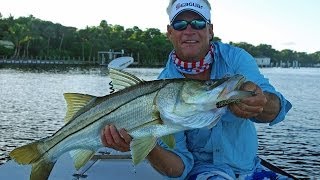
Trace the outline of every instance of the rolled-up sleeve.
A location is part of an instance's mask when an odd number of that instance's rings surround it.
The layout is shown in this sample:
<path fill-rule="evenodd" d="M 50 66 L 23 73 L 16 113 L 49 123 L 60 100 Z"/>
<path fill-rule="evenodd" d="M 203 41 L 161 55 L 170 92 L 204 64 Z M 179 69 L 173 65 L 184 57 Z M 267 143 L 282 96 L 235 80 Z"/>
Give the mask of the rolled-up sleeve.
<path fill-rule="evenodd" d="M 278 97 L 280 101 L 280 111 L 274 120 L 268 124 L 271 126 L 280 122 L 284 119 L 289 110 L 292 108 L 292 104 L 287 100 L 283 97 L 283 95 L 278 92 L 270 92 L 273 93 L 278 96 Z"/>
<path fill-rule="evenodd" d="M 237 58 L 233 58 L 236 60 L 232 62 L 234 67 L 238 67 L 236 73 L 244 75 L 247 79 L 249 81 L 251 81 L 257 84 L 264 92 L 268 92 L 274 94 L 279 98 L 280 102 L 280 111 L 274 120 L 268 124 L 271 126 L 280 122 L 284 120 L 285 116 L 288 112 L 291 109 L 292 105 L 287 99 L 270 84 L 268 79 L 263 76 L 260 72 L 256 62 L 255 60 L 250 54 L 243 50 L 239 50 Z M 258 122 L 253 118 L 249 120 L 251 120 L 255 122 Z"/>

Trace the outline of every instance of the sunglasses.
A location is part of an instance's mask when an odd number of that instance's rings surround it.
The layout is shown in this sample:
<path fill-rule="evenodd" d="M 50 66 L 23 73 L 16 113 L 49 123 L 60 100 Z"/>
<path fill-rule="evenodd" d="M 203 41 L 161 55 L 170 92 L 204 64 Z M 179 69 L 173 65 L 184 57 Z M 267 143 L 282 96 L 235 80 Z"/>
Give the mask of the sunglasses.
<path fill-rule="evenodd" d="M 177 20 L 173 21 L 171 25 L 173 28 L 174 29 L 178 31 L 182 31 L 186 29 L 189 23 L 193 29 L 197 30 L 201 30 L 205 28 L 207 23 L 205 20 L 201 19 L 198 20 L 196 19 L 191 21 L 181 20 Z"/>

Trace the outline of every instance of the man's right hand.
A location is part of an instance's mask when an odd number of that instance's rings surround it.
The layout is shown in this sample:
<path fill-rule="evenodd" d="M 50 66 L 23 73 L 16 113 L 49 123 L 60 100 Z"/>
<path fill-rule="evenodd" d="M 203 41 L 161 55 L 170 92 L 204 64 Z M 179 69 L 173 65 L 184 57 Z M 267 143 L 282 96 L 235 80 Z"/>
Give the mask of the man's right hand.
<path fill-rule="evenodd" d="M 101 134 L 101 141 L 103 145 L 109 148 L 111 148 L 122 152 L 126 152 L 130 150 L 130 143 L 132 139 L 132 138 L 127 132 L 125 129 L 121 129 L 118 131 L 114 125 L 107 125 L 102 129 Z"/>
<path fill-rule="evenodd" d="M 168 176 L 176 177 L 180 176 L 183 172 L 184 168 L 184 166 L 183 162 L 179 156 L 172 152 L 164 149 L 159 145 L 155 145 L 157 146 L 151 151 L 147 157 L 147 158 L 152 166 L 159 172 Z M 132 138 L 127 132 L 125 129 L 121 129 L 118 131 L 114 125 L 107 125 L 102 129 L 101 134 L 101 140 L 104 146 L 123 152 L 126 152 L 130 150 L 130 143 L 132 139 Z"/>

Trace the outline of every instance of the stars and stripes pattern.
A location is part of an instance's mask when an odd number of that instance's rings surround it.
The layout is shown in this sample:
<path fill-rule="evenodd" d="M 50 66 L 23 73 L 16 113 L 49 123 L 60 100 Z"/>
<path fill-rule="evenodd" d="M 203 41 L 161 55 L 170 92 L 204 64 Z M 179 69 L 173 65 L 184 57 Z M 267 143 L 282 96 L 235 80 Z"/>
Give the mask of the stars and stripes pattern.
<path fill-rule="evenodd" d="M 193 74 L 197 74 L 201 73 L 210 68 L 210 65 L 213 63 L 214 59 L 213 46 L 211 46 L 210 50 L 207 54 L 203 59 L 197 61 L 187 62 L 182 60 L 177 57 L 175 51 L 172 54 L 172 59 L 178 71 L 182 72 L 180 73 Z"/>

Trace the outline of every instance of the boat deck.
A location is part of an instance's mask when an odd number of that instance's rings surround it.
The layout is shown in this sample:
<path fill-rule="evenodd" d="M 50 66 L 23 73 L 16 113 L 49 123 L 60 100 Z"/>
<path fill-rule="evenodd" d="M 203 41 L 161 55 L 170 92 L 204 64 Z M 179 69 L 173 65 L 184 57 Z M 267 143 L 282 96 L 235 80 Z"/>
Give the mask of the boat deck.
<path fill-rule="evenodd" d="M 160 180 L 165 178 L 153 169 L 149 163 L 145 160 L 141 163 L 135 166 L 132 163 L 131 155 L 128 153 L 123 153 L 107 148 L 102 148 L 93 157 L 87 164 L 77 171 L 74 167 L 72 158 L 70 157 L 69 153 L 66 153 L 59 158 L 54 167 L 49 177 L 49 180 L 65 179 L 80 180 L 95 180 L 116 179 L 120 180 L 135 179 L 145 179 Z M 24 179 L 28 180 L 31 172 L 31 165 L 20 165 L 15 162 L 11 160 L 4 164 L 0 166 L 0 180 L 5 179 Z M 292 179 L 298 179 L 293 176 L 289 174 L 277 167 L 262 159 L 261 160 L 262 165 L 277 173 L 281 174 L 288 177 Z"/>
<path fill-rule="evenodd" d="M 68 153 L 61 156 L 55 165 L 50 175 L 49 180 L 65 179 L 80 180 L 95 180 L 116 179 L 120 180 L 135 179 L 148 179 L 159 180 L 163 178 L 159 173 L 155 171 L 147 161 L 143 161 L 143 162 L 133 167 L 132 161 L 130 155 L 122 154 L 118 155 L 102 154 L 100 153 L 96 155 L 83 167 L 78 171 L 74 167 L 72 160 Z M 13 161 L 9 161 L 0 167 L 0 179 L 15 179 L 28 180 L 30 175 L 31 169 L 31 165 L 19 165 Z"/>

